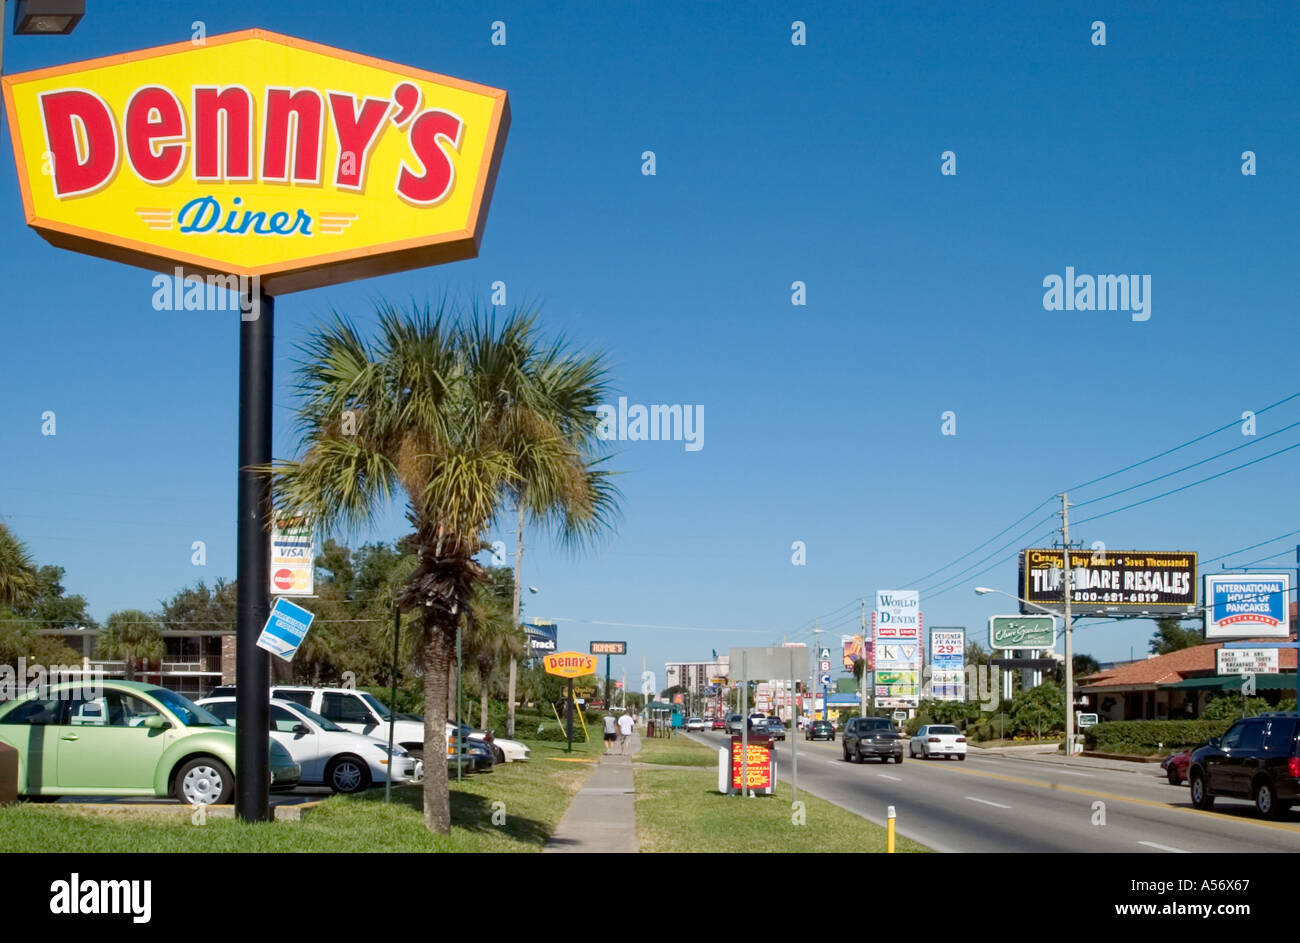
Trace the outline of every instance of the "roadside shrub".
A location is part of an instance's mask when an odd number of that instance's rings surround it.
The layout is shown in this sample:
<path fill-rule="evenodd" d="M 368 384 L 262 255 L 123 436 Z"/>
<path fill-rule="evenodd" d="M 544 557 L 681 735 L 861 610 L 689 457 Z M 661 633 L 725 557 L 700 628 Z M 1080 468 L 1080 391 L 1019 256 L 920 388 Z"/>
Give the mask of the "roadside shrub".
<path fill-rule="evenodd" d="M 1214 720 L 1189 720 L 1105 721 L 1086 729 L 1082 732 L 1087 749 L 1100 752 L 1150 755 L 1162 750 L 1175 751 L 1200 745 L 1212 737 L 1221 736 L 1233 722 L 1229 719 Z"/>

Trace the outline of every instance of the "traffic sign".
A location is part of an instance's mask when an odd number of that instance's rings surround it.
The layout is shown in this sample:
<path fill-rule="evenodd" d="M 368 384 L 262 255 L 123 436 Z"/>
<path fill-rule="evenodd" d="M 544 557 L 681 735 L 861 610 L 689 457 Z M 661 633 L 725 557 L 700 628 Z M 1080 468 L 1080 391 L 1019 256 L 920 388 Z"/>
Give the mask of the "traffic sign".
<path fill-rule="evenodd" d="M 829 648 L 822 648 L 819 653 L 819 660 L 830 660 L 830 652 Z"/>
<path fill-rule="evenodd" d="M 819 683 L 824 686 L 830 685 L 831 681 L 831 676 L 828 674 L 822 674 L 819 680 Z"/>
<path fill-rule="evenodd" d="M 831 667 L 831 662 L 828 660 L 822 660 L 819 664 L 819 670 L 825 672 L 830 671 Z"/>

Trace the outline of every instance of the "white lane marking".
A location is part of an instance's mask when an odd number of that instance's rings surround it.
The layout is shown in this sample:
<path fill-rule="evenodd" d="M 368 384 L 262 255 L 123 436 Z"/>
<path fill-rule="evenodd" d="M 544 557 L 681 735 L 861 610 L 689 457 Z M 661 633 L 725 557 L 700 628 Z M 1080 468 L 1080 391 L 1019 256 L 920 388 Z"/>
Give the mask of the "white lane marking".
<path fill-rule="evenodd" d="M 965 796 L 966 799 L 980 803 L 1004 809 L 1010 809 L 1011 806 L 971 796 Z"/>
<path fill-rule="evenodd" d="M 1188 853 L 1187 851 L 1182 849 L 1147 841 L 1139 841 L 1138 844 L 1155 849 L 1172 853 Z"/>
<path fill-rule="evenodd" d="M 888 774 L 878 773 L 877 775 L 888 780 L 899 782 L 901 782 L 902 778 Z"/>

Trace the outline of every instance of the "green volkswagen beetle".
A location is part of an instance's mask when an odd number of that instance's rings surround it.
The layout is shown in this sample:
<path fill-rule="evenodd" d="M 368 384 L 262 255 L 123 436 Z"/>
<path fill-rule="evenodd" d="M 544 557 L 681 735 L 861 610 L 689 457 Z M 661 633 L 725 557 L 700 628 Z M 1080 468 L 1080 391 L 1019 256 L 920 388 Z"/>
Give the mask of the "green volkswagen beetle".
<path fill-rule="evenodd" d="M 233 795 L 236 742 L 235 729 L 174 691 L 147 683 L 106 680 L 55 684 L 0 705 L 0 741 L 18 750 L 18 793 L 26 797 L 91 796 L 171 796 L 190 804 L 228 803 Z M 272 740 L 270 762 L 273 790 L 290 789 L 299 781 L 300 769 L 284 749 Z"/>

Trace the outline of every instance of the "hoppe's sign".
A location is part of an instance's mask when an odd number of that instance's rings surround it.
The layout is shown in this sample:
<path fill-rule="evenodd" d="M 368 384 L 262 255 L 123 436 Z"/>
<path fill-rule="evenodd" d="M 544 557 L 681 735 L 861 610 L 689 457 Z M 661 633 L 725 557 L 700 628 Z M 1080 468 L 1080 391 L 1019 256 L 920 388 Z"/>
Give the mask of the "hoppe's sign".
<path fill-rule="evenodd" d="M 56 246 L 170 273 L 259 276 L 265 292 L 272 295 L 476 256 L 509 122 L 506 92 L 262 30 L 254 29 L 3 77 L 3 88 L 27 222 Z"/>
<path fill-rule="evenodd" d="M 1138 614 L 1145 611 L 1193 610 L 1197 603 L 1197 556 L 1196 552 L 1123 550 L 1072 550 L 1070 554 L 1072 613 L 1077 614 L 1123 613 Z M 1063 550 L 1056 548 L 1023 550 L 1020 555 L 1020 597 L 1035 605 L 1059 608 L 1064 603 Z M 1027 613 L 1035 611 L 1022 602 L 1021 611 Z"/>

